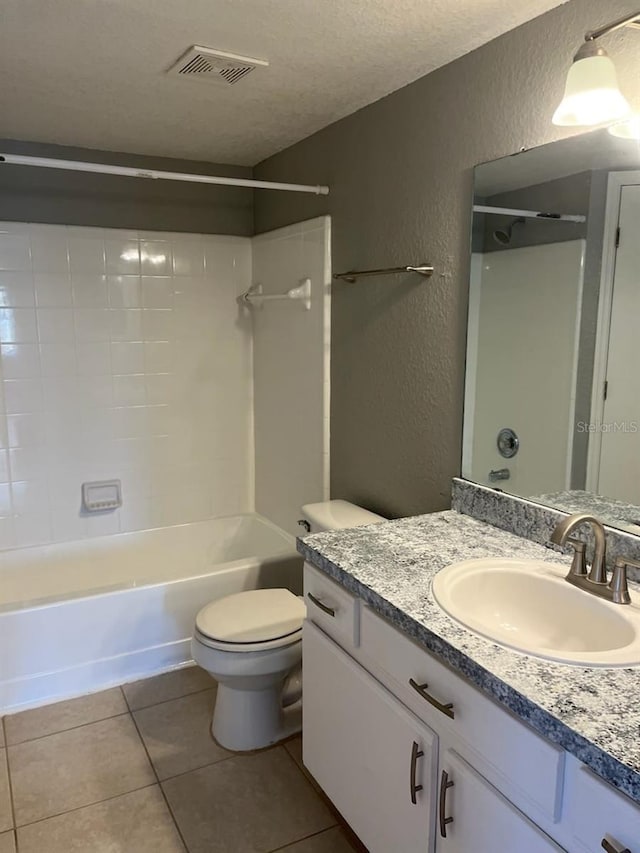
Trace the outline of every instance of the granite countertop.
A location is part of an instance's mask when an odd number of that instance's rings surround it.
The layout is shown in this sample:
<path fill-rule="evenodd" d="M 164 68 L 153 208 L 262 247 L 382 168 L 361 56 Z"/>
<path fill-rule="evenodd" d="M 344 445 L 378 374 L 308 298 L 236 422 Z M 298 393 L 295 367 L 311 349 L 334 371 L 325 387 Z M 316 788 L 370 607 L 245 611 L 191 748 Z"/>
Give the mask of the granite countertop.
<path fill-rule="evenodd" d="M 496 644 L 473 633 L 449 617 L 436 603 L 431 592 L 431 582 L 436 573 L 447 565 L 465 560 L 495 556 L 536 559 L 569 565 L 568 556 L 451 510 L 368 526 L 311 535 L 298 540 L 298 549 L 305 559 L 366 602 L 381 615 L 545 737 L 566 749 L 608 782 L 640 804 L 640 668 L 587 668 L 538 659 Z"/>
<path fill-rule="evenodd" d="M 528 500 L 551 506 L 570 513 L 583 512 L 588 512 L 603 520 L 604 523 L 620 526 L 621 528 L 637 535 L 640 527 L 640 507 L 617 499 L 582 490 L 569 490 L 530 496 Z"/>

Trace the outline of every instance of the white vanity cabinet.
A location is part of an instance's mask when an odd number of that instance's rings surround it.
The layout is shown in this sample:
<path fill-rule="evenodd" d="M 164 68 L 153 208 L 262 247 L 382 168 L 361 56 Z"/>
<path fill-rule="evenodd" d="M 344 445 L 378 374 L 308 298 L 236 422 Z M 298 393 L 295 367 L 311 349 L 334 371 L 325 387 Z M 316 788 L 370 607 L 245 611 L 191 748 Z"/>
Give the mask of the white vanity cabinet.
<path fill-rule="evenodd" d="M 304 628 L 303 647 L 305 680 L 303 760 L 320 785 L 370 851 L 384 853 L 432 850 L 434 836 L 435 777 L 437 758 L 437 736 L 399 703 L 372 677 L 314 625 L 308 623 Z"/>
<path fill-rule="evenodd" d="M 522 853 L 560 853 L 562 849 L 530 821 L 453 750 L 447 750 L 441 758 L 439 787 L 438 826 L 436 853 L 495 853 L 499 851 L 512 851 Z"/>
<path fill-rule="evenodd" d="M 367 607 L 330 578 L 307 564 L 305 568 L 306 620 L 303 633 L 303 762 L 371 853 L 553 853 L 600 853 L 603 837 L 611 841 L 611 850 L 640 853 L 640 807 L 592 774 L 579 761 L 532 730 Z"/>

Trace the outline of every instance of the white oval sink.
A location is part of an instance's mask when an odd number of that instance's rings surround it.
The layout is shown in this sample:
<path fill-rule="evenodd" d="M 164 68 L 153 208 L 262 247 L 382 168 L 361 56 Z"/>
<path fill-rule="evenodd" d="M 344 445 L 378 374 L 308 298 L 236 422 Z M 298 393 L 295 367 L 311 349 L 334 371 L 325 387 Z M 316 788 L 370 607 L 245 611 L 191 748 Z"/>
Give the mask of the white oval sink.
<path fill-rule="evenodd" d="M 640 607 L 632 592 L 632 605 L 617 605 L 576 588 L 565 581 L 567 567 L 541 561 L 506 559 L 480 559 L 454 564 L 440 571 L 433 580 L 433 594 L 440 607 L 449 615 L 473 631 L 496 642 L 535 656 L 577 665 L 618 667 L 640 665 Z"/>

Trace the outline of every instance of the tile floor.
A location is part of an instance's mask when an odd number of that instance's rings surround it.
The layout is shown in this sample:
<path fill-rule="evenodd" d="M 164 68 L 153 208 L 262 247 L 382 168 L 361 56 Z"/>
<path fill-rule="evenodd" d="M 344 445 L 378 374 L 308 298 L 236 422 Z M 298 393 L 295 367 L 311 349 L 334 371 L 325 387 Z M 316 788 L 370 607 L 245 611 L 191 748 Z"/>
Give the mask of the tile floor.
<path fill-rule="evenodd" d="M 0 726 L 0 853 L 243 853 L 351 853 L 364 850 L 302 768 L 300 737 L 264 751 L 237 756 L 216 745 L 208 732 L 216 688 L 207 673 L 193 667 L 76 699 L 5 717 Z"/>

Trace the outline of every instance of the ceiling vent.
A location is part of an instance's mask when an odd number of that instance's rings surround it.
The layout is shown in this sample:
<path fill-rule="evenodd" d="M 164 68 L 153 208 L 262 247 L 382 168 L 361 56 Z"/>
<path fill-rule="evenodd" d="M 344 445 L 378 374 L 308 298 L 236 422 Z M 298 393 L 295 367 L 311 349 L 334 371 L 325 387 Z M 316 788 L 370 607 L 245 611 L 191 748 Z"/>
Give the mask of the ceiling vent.
<path fill-rule="evenodd" d="M 234 85 L 258 67 L 265 67 L 269 65 L 268 61 L 239 55 L 210 48 L 194 45 L 187 50 L 166 72 L 171 75 L 204 79 L 230 85 Z"/>

